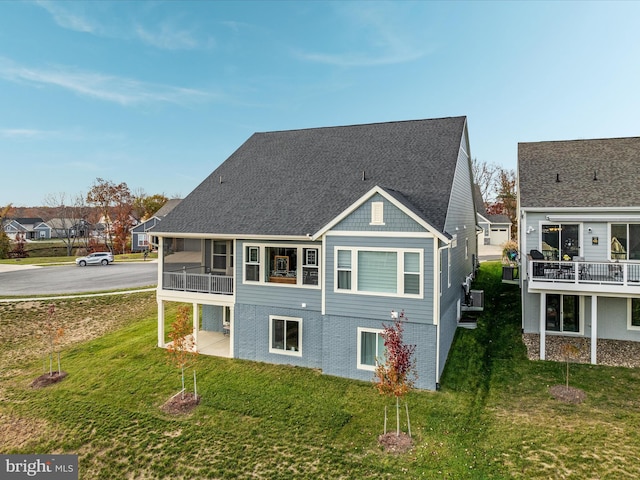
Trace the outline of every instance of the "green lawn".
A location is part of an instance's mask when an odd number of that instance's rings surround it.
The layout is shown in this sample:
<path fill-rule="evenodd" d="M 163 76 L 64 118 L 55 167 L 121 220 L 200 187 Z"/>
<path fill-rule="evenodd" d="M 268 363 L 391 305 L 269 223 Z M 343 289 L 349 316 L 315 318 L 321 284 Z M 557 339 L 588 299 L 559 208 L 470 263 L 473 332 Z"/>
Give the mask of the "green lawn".
<path fill-rule="evenodd" d="M 640 442 L 640 371 L 633 369 L 571 365 L 571 385 L 585 390 L 588 396 L 582 405 L 563 404 L 551 398 L 547 387 L 564 381 L 564 364 L 527 361 L 520 337 L 520 307 L 517 287 L 501 285 L 499 264 L 484 264 L 478 283 L 485 291 L 487 308 L 474 331 L 459 330 L 438 392 L 414 392 L 408 397 L 415 448 L 406 455 L 383 454 L 377 444 L 377 435 L 382 433 L 384 404 L 392 406 L 394 401 L 379 397 L 370 383 L 330 377 L 308 369 L 202 356 L 197 358 L 198 389 L 203 401 L 190 416 L 170 417 L 158 407 L 180 388 L 179 372 L 166 363 L 165 351 L 157 348 L 154 293 L 95 299 L 67 299 L 56 304 L 57 315 L 65 321 L 67 345 L 63 351 L 62 368 L 70 375 L 58 384 L 37 391 L 29 388 L 30 381 L 42 372 L 42 360 L 37 355 L 37 327 L 46 317 L 46 304 L 35 302 L 26 306 L 17 303 L 0 306 L 0 426 L 0 453 L 78 453 L 81 478 L 192 479 L 234 478 L 283 479 L 453 478 L 457 479 L 640 478 L 640 464 L 637 459 Z M 93 340 L 78 342 L 71 337 L 81 330 Z"/>

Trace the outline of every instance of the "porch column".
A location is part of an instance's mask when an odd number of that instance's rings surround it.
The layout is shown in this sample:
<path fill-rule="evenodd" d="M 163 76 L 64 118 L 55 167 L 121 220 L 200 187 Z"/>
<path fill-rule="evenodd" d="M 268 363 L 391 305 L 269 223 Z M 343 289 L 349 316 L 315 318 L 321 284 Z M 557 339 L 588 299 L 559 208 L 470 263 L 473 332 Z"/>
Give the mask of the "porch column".
<path fill-rule="evenodd" d="M 545 354 L 546 334 L 546 311 L 545 307 L 546 299 L 546 295 L 542 293 L 538 295 L 540 295 L 540 322 L 539 327 L 540 335 L 540 359 L 545 361 L 546 352 Z"/>
<path fill-rule="evenodd" d="M 597 295 L 592 295 L 591 300 L 591 364 L 597 364 L 597 317 L 598 319 L 597 311 L 598 299 Z"/>
<path fill-rule="evenodd" d="M 158 347 L 164 347 L 164 324 L 165 322 L 164 301 L 157 299 L 158 313 Z"/>
<path fill-rule="evenodd" d="M 193 303 L 193 334 L 195 346 L 196 352 L 197 350 L 198 346 L 198 342 L 199 320 L 199 306 L 197 303 Z"/>

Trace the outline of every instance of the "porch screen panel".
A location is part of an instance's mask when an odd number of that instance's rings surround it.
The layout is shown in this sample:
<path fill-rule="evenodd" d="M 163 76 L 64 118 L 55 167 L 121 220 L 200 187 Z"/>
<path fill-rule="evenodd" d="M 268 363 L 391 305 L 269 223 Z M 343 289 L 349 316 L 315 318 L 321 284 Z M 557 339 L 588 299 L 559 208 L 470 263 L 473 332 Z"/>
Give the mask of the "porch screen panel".
<path fill-rule="evenodd" d="M 357 274 L 358 280 L 358 291 L 388 293 L 397 293 L 397 252 L 362 251 L 358 251 L 358 270 Z"/>

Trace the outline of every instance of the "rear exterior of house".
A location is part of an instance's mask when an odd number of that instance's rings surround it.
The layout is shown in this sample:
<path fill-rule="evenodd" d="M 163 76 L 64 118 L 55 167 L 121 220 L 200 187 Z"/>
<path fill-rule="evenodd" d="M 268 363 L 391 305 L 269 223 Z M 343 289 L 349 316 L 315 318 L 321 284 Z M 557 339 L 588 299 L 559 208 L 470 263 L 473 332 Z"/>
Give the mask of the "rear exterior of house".
<path fill-rule="evenodd" d="M 393 314 L 406 313 L 405 342 L 416 345 L 417 387 L 436 390 L 466 300 L 463 283 L 472 277 L 477 255 L 475 216 L 466 118 L 451 118 L 255 134 L 174 209 L 155 229 L 160 243 L 158 345 L 166 346 L 164 310 L 167 302 L 188 302 L 193 305 L 195 334 L 198 351 L 237 358 L 320 369 L 324 374 L 371 381 L 377 358 L 384 354 L 380 333 Z"/>
<path fill-rule="evenodd" d="M 598 363 L 598 339 L 640 341 L 640 191 L 638 183 L 640 172 L 640 138 L 622 138 L 528 143 L 519 143 L 519 182 L 520 244 L 522 263 L 523 332 L 540 334 L 540 359 L 546 356 L 546 337 L 551 335 L 582 340 L 589 349 L 591 363 Z"/>

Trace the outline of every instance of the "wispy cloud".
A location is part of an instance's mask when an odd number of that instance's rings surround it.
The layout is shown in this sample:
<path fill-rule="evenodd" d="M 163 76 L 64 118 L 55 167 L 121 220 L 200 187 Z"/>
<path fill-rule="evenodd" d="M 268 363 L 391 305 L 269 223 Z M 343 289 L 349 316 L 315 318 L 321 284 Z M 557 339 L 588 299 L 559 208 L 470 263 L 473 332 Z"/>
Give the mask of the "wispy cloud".
<path fill-rule="evenodd" d="M 48 136 L 49 132 L 33 129 L 7 128 L 9 129 L 0 129 L 0 137 L 4 138 L 17 139 L 32 139 L 40 137 L 44 137 Z"/>
<path fill-rule="evenodd" d="M 48 11 L 58 25 L 64 28 L 87 33 L 96 33 L 99 29 L 98 25 L 90 20 L 89 18 L 77 12 L 73 12 L 66 8 L 62 4 L 44 0 L 40 0 L 35 3 Z"/>
<path fill-rule="evenodd" d="M 110 15 L 98 15 L 98 13 L 107 11 L 111 8 L 108 3 L 92 2 L 68 2 L 64 3 L 45 0 L 39 0 L 35 3 L 42 7 L 51 15 L 56 24 L 63 28 L 108 38 L 140 41 L 155 48 L 166 50 L 190 50 L 211 48 L 215 43 L 212 37 L 207 34 L 201 34 L 196 27 L 184 28 L 177 19 L 171 18 L 154 23 L 150 19 L 147 26 L 138 21 L 132 21 L 118 17 L 117 23 L 110 19 L 115 18 Z"/>
<path fill-rule="evenodd" d="M 20 65 L 7 58 L 0 57 L 0 77 L 10 81 L 29 84 L 37 86 L 52 85 L 71 91 L 79 95 L 93 98 L 126 106 L 163 103 L 168 103 L 180 105 L 188 105 L 195 101 L 210 100 L 214 98 L 213 94 L 201 90 L 144 82 L 133 79 L 93 72 L 82 71 L 74 68 L 58 66 L 47 68 L 34 68 Z"/>
<path fill-rule="evenodd" d="M 338 4 L 335 10 L 338 15 L 350 25 L 344 30 L 352 33 L 353 46 L 347 51 L 336 53 L 295 50 L 294 55 L 303 60 L 311 62 L 347 67 L 366 67 L 405 63 L 417 60 L 430 53 L 430 48 L 425 45 L 424 41 L 409 37 L 407 33 L 410 29 L 400 27 L 402 23 L 394 22 L 392 13 L 395 7 L 393 3 L 386 4 L 348 3 Z"/>

